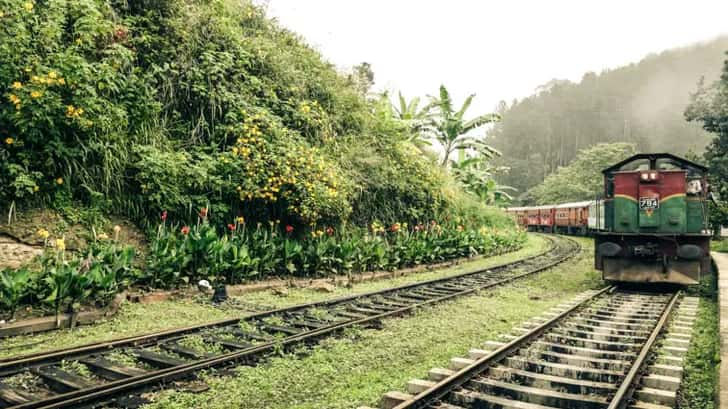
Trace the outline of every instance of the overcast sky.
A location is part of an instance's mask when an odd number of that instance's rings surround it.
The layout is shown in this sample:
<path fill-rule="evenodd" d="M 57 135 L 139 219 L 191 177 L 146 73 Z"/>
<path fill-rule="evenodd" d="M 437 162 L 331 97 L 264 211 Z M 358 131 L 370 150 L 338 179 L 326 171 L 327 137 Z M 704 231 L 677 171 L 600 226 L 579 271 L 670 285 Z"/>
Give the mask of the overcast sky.
<path fill-rule="evenodd" d="M 728 0 L 722 0 L 505 0 L 501 1 L 471 0 L 428 1 L 423 0 L 257 0 L 267 4 L 269 16 L 276 18 L 285 26 L 301 35 L 331 62 L 344 69 L 365 61 L 371 63 L 375 73 L 376 89 L 400 90 L 407 96 L 435 94 L 440 83 L 447 85 L 459 103 L 468 93 L 477 93 L 472 115 L 491 111 L 499 100 L 510 100 L 530 95 L 536 87 L 554 78 L 579 80 L 584 72 L 613 68 L 640 60 L 647 54 L 710 39 L 727 32 Z"/>

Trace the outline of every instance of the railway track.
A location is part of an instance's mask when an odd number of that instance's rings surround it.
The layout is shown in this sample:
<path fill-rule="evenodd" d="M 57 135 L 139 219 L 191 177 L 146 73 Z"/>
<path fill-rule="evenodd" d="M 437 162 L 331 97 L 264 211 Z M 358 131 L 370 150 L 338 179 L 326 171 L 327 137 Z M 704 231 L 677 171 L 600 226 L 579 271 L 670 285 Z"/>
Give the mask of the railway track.
<path fill-rule="evenodd" d="M 407 386 L 407 393 L 393 392 L 384 395 L 380 406 L 384 409 L 475 409 L 577 409 L 666 409 L 674 407 L 682 375 L 682 358 L 687 351 L 698 302 L 697 298 L 683 297 L 680 291 L 656 292 L 638 292 L 609 287 L 602 290 L 588 293 L 514 330 L 515 334 L 507 337 L 505 342 L 488 342 L 480 349 L 471 350 L 468 358 L 454 358 L 449 369 L 436 368 L 430 371 L 428 380 L 411 380 Z"/>
<path fill-rule="evenodd" d="M 13 409 L 85 407 L 108 405 L 127 406 L 124 398 L 177 379 L 188 378 L 200 370 L 234 364 L 252 364 L 273 351 L 305 343 L 311 343 L 335 334 L 348 327 L 377 325 L 381 319 L 406 313 L 416 308 L 451 299 L 510 282 L 544 270 L 563 262 L 579 252 L 579 244 L 567 238 L 549 238 L 551 245 L 549 251 L 529 258 L 485 269 L 363 294 L 296 306 L 259 313 L 239 319 L 224 320 L 202 325 L 20 357 L 0 360 L 0 407 Z"/>

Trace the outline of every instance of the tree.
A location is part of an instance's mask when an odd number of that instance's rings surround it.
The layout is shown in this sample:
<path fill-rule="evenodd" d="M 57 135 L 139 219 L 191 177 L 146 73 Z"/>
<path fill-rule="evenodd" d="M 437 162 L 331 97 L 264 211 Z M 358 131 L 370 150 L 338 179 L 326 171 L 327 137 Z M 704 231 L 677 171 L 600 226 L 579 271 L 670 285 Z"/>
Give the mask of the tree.
<path fill-rule="evenodd" d="M 507 167 L 496 167 L 489 164 L 488 161 L 477 157 L 472 157 L 456 162 L 452 162 L 452 166 L 451 170 L 454 177 L 463 187 L 468 192 L 476 196 L 487 204 L 492 204 L 508 202 L 514 198 L 507 192 L 513 192 L 517 190 L 512 187 L 498 184 L 494 177 L 498 173 L 507 171 Z"/>
<path fill-rule="evenodd" d="M 363 62 L 353 67 L 349 79 L 350 83 L 358 90 L 360 94 L 366 96 L 369 92 L 375 81 L 375 76 L 370 63 L 366 62 Z"/>
<path fill-rule="evenodd" d="M 725 60 L 723 68 L 723 72 L 719 80 L 707 88 L 701 80 L 698 86 L 698 91 L 692 96 L 692 100 L 685 112 L 686 120 L 702 122 L 703 129 L 715 135 L 705 152 L 704 157 L 710 170 L 710 176 L 711 192 L 721 199 L 722 203 L 718 201 L 711 207 L 711 223 L 716 231 L 720 231 L 719 226 L 728 224 L 728 207 L 724 204 L 728 197 L 728 60 Z"/>
<path fill-rule="evenodd" d="M 431 106 L 427 105 L 420 108 L 420 98 L 416 97 L 407 102 L 404 96 L 399 91 L 397 103 L 392 105 L 395 118 L 405 123 L 408 129 L 408 140 L 421 149 L 431 144 L 427 137 L 429 129 L 429 121 L 431 114 Z"/>
<path fill-rule="evenodd" d="M 553 80 L 540 87 L 530 96 L 508 104 L 501 112 L 503 119 L 488 129 L 488 142 L 503 153 L 503 157 L 494 162 L 511 167 L 509 174 L 499 176 L 499 181 L 525 191 L 541 182 L 551 173 L 573 161 L 580 150 L 601 143 L 626 142 L 635 143 L 642 152 L 669 152 L 681 155 L 691 149 L 702 154 L 712 136 L 697 124 L 685 121 L 681 116 L 690 102 L 689 94 L 695 90 L 695 81 L 702 74 L 711 82 L 719 78 L 723 52 L 728 49 L 728 37 L 722 37 L 712 41 L 648 56 L 636 63 L 598 73 L 586 73 L 580 81 Z"/>
<path fill-rule="evenodd" d="M 600 171 L 636 153 L 636 145 L 628 143 L 612 143 L 610 144 L 600 144 L 581 150 L 574 161 L 568 166 L 561 167 L 547 177 L 544 182 L 528 191 L 527 196 L 537 204 L 549 204 L 587 200 L 591 200 L 603 193 L 603 177 Z"/>
<path fill-rule="evenodd" d="M 440 90 L 439 97 L 432 97 L 431 106 L 435 108 L 433 115 L 430 122 L 432 128 L 431 132 L 434 137 L 442 146 L 444 150 L 443 157 L 441 163 L 444 166 L 448 166 L 450 157 L 453 151 L 473 148 L 475 144 L 480 143 L 487 146 L 474 137 L 468 134 L 472 131 L 484 125 L 496 122 L 500 120 L 500 116 L 494 113 L 481 115 L 469 120 L 465 120 L 465 115 L 475 96 L 474 94 L 468 96 L 458 111 L 454 111 L 453 102 L 448 90 L 444 85 L 440 85 Z M 489 147 L 486 150 L 496 151 Z"/>
<path fill-rule="evenodd" d="M 470 144 L 469 157 L 463 159 L 458 161 L 451 161 L 450 168 L 452 174 L 465 190 L 473 194 L 482 200 L 485 204 L 495 204 L 499 202 L 507 202 L 513 199 L 509 193 L 518 190 L 512 187 L 498 184 L 495 178 L 495 174 L 507 172 L 509 168 L 502 166 L 494 166 L 490 163 L 493 158 L 501 155 L 501 153 L 483 142 L 475 140 Z"/>

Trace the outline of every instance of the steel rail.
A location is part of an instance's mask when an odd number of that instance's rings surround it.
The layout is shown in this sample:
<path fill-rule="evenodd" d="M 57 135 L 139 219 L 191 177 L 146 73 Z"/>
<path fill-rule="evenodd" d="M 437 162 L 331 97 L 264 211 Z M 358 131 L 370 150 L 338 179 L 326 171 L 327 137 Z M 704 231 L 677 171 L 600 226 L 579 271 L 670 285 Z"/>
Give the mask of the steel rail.
<path fill-rule="evenodd" d="M 609 286 L 598 291 L 591 296 L 560 313 L 551 319 L 539 325 L 533 329 L 514 339 L 475 361 L 461 370 L 445 378 L 431 387 L 414 396 L 410 399 L 397 405 L 392 409 L 422 409 L 432 405 L 454 390 L 460 387 L 495 363 L 503 359 L 522 346 L 533 341 L 555 326 L 578 310 L 605 293 L 616 291 L 616 286 Z"/>
<path fill-rule="evenodd" d="M 641 349 L 630 370 L 621 383 L 619 388 L 612 399 L 607 409 L 625 409 L 628 405 L 634 391 L 637 387 L 641 376 L 641 372 L 648 359 L 655 344 L 658 338 L 668 321 L 678 301 L 681 291 L 677 291 L 672 297 L 670 301 L 664 308 L 661 316 L 646 342 Z"/>
<path fill-rule="evenodd" d="M 432 279 L 369 292 L 339 297 L 321 301 L 310 302 L 252 314 L 239 318 L 224 319 L 203 324 L 168 330 L 95 343 L 16 357 L 0 358 L 0 376 L 19 367 L 28 366 L 33 366 L 64 358 L 72 358 L 126 346 L 138 346 L 155 342 L 172 337 L 198 332 L 203 329 L 221 327 L 237 324 L 245 320 L 261 319 L 266 317 L 283 313 L 288 313 L 312 307 L 328 307 L 365 297 L 380 295 L 467 277 L 484 273 L 489 271 L 493 272 L 514 267 L 537 258 L 546 256 L 557 248 L 556 243 L 552 238 L 547 237 L 551 244 L 548 249 L 541 253 L 508 263 L 503 263 L 490 267 L 469 271 L 451 276 Z M 576 243 L 572 239 L 564 238 L 562 239 Z M 581 248 L 578 242 L 575 252 Z"/>
<path fill-rule="evenodd" d="M 280 347 L 286 347 L 308 341 L 312 341 L 338 332 L 348 327 L 367 325 L 385 318 L 404 314 L 414 309 L 470 294 L 479 291 L 508 283 L 550 268 L 563 262 L 579 252 L 579 244 L 569 239 L 564 239 L 575 245 L 573 249 L 552 262 L 537 267 L 529 271 L 499 280 L 419 302 L 394 310 L 358 319 L 332 324 L 325 327 L 304 332 L 274 341 L 261 344 L 237 351 L 139 375 L 49 397 L 42 400 L 29 402 L 10 407 L 14 409 L 43 409 L 74 407 L 108 398 L 124 392 L 128 392 L 185 377 L 201 370 L 229 364 L 246 359 L 257 358 Z M 396 291 L 459 278 L 495 269 L 517 265 L 544 255 L 548 252 L 511 263 L 507 263 L 473 272 L 396 287 L 381 291 L 377 291 L 320 302 L 305 304 L 305 307 L 329 305 L 333 305 L 361 297 L 388 293 Z M 104 349 L 113 348 L 120 345 L 106 342 L 101 344 Z M 302 305 L 275 311 L 279 312 L 306 308 Z M 254 317 L 248 316 L 242 319 L 228 320 L 222 322 L 234 323 Z M 272 312 L 257 313 L 257 317 L 274 314 Z M 84 349 L 83 354 L 94 352 Z M 199 326 L 194 328 L 206 328 L 209 326 Z M 96 346 L 93 350 L 98 351 L 100 347 Z M 129 339 L 138 339 L 144 337 L 133 337 Z M 2 365 L 14 364 L 9 362 Z"/>

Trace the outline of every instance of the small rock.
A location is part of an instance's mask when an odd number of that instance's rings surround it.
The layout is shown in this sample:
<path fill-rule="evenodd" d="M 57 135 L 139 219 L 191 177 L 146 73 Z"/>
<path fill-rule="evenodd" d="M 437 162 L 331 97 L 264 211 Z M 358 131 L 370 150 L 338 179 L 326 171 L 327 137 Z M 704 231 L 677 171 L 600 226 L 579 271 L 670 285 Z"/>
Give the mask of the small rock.
<path fill-rule="evenodd" d="M 272 289 L 272 291 L 274 295 L 283 296 L 283 297 L 288 296 L 289 293 L 287 288 L 283 287 L 276 287 Z"/>
<path fill-rule="evenodd" d="M 213 290 L 212 286 L 208 280 L 203 279 L 198 282 L 197 286 L 199 291 L 207 293 L 208 292 Z"/>
<path fill-rule="evenodd" d="M 310 288 L 316 291 L 321 292 L 325 292 L 329 293 L 334 292 L 336 288 L 334 285 L 327 283 L 317 283 L 312 285 L 311 284 Z"/>

